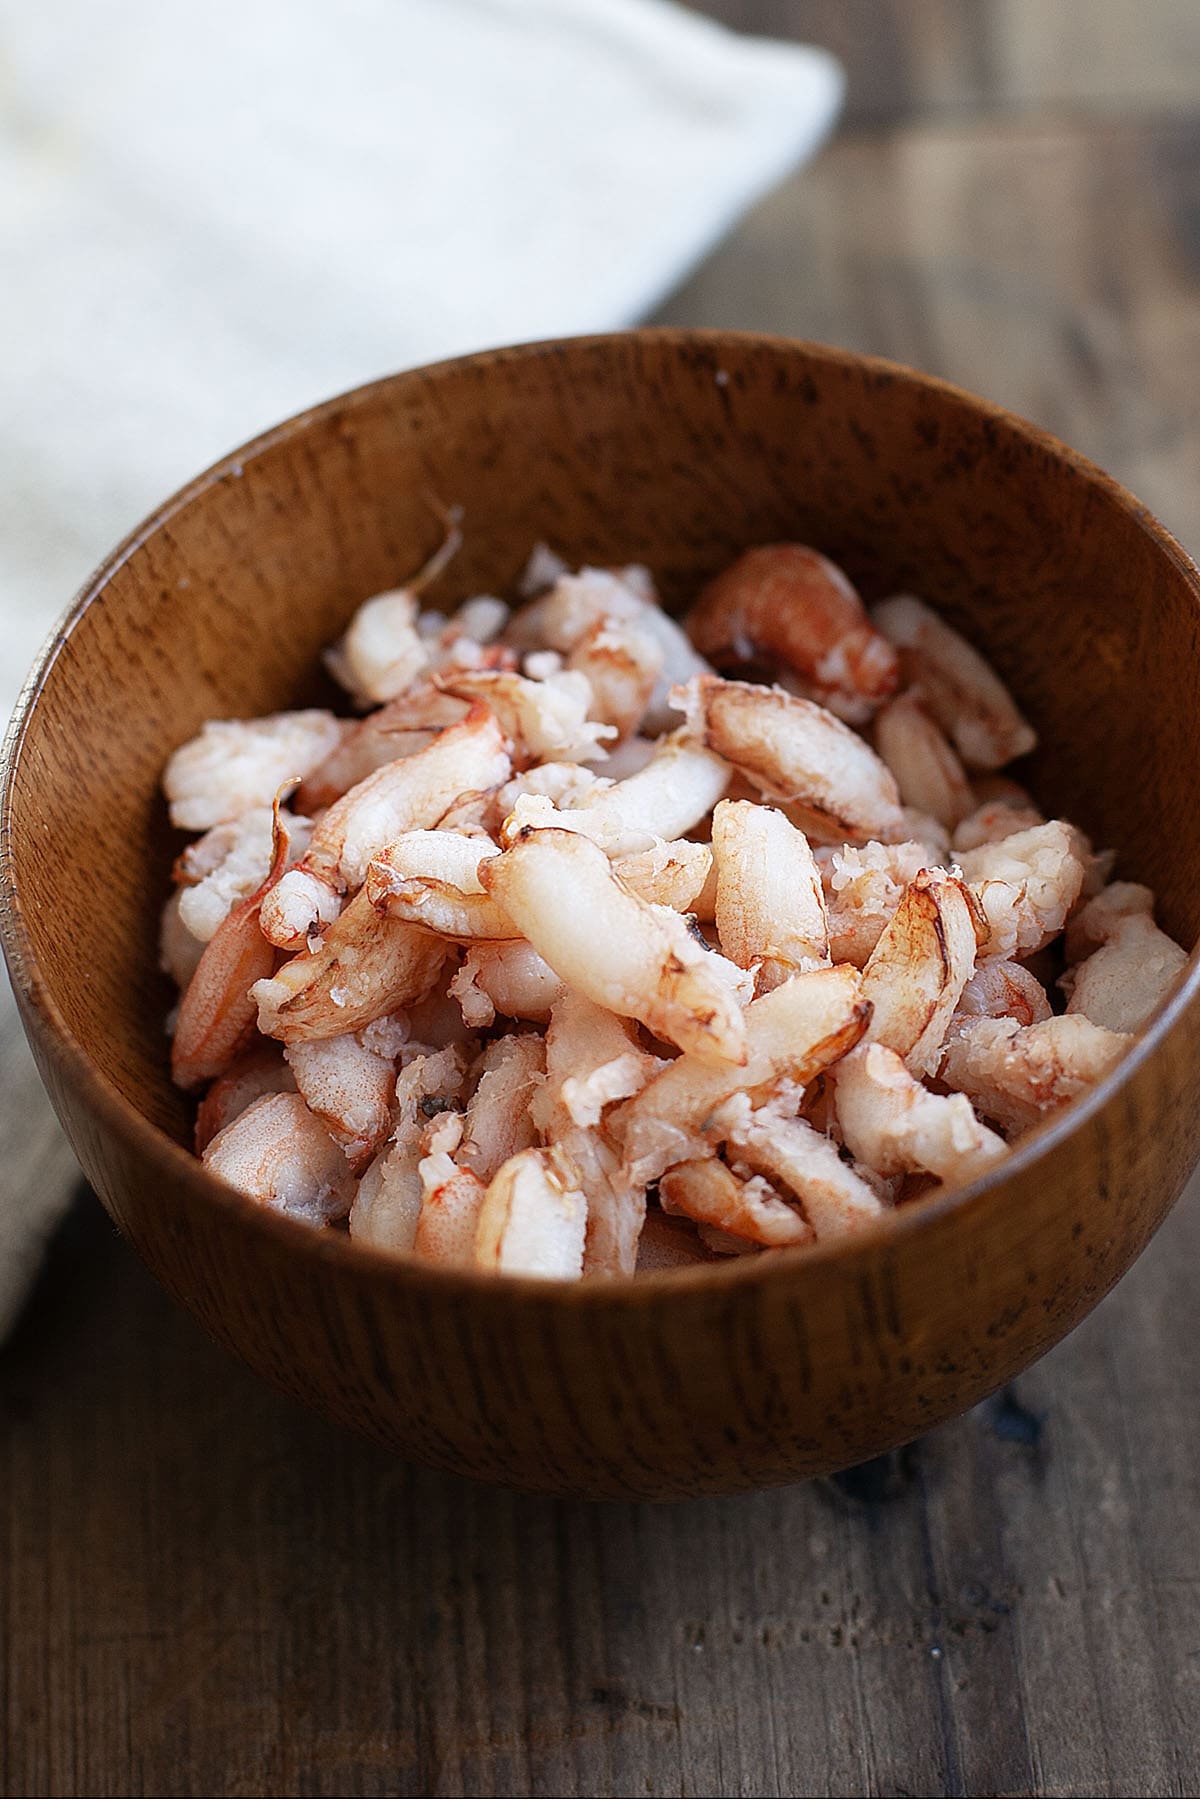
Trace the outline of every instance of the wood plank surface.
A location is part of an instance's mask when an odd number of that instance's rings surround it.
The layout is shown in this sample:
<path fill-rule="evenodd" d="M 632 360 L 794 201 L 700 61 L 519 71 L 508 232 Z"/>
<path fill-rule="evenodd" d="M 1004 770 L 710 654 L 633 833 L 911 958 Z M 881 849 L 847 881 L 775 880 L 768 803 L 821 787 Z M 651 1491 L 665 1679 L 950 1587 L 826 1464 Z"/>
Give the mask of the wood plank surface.
<path fill-rule="evenodd" d="M 0 1790 L 7 1794 L 1193 1794 L 1200 1783 L 1200 1340 L 1194 1326 L 1200 1195 L 1195 1184 L 1138 1266 L 1078 1331 L 1007 1393 L 899 1455 L 827 1483 L 673 1508 L 583 1505 L 512 1496 L 400 1464 L 312 1419 L 233 1364 L 158 1292 L 87 1197 L 73 1212 L 22 1327 L 0 1354 Z M 758 210 L 663 312 L 671 321 L 768 327 L 901 357 L 988 393 L 1058 431 L 1128 481 L 1194 549 L 1200 544 L 1200 114 L 1180 104 L 1200 88 L 1193 5 L 832 5 L 713 3 L 708 10 L 852 51 L 852 114 L 865 121 Z M 68 1162 L 9 1047 L 0 1102 L 8 1191 L 62 1191 Z"/>

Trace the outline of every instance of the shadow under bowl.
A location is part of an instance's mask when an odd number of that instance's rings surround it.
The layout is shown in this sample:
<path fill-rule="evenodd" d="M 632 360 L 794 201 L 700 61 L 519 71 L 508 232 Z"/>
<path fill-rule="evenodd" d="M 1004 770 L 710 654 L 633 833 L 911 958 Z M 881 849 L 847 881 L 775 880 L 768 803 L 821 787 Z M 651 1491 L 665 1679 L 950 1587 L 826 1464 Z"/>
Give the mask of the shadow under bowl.
<path fill-rule="evenodd" d="M 437 588 L 447 606 L 476 591 L 508 592 L 537 537 L 575 563 L 647 562 L 676 606 L 744 546 L 788 537 L 813 543 L 842 563 L 869 599 L 902 588 L 921 593 L 992 658 L 1040 732 L 1027 777 L 1044 804 L 1120 850 L 1119 873 L 1154 887 L 1164 928 L 1187 945 L 1200 937 L 1200 811 L 1194 803 L 1200 666 L 1200 576 L 1172 539 L 1127 493 L 1081 458 L 1013 416 L 913 371 L 834 350 L 751 335 L 651 330 L 490 352 L 383 380 L 287 422 L 204 474 L 133 534 L 86 587 L 31 680 L 9 735 L 0 853 L 0 930 L 23 1016 L 47 1088 L 91 1183 L 158 1279 L 221 1341 L 286 1391 L 407 1455 L 484 1479 L 563 1493 L 667 1497 L 750 1488 L 831 1471 L 912 1438 L 1005 1382 L 1074 1326 L 1129 1266 L 1169 1209 L 1200 1149 L 1200 1008 L 1196 968 L 1117 1072 L 973 1187 L 906 1208 L 862 1240 L 588 1287 L 474 1275 L 375 1254 L 268 1212 L 216 1182 L 190 1153 L 191 1106 L 170 1087 L 163 1019 L 173 995 L 155 967 L 158 917 L 176 848 L 157 786 L 167 754 L 211 717 L 247 716 L 327 698 L 319 656 L 363 598 L 409 576 L 438 536 L 425 494 L 464 505 L 467 543 Z"/>

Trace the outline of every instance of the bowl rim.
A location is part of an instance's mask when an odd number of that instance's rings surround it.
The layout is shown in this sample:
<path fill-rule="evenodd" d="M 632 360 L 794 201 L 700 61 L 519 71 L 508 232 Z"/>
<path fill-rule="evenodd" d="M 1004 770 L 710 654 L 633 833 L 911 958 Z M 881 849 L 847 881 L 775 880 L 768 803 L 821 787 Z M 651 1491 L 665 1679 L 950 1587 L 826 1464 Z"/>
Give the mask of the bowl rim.
<path fill-rule="evenodd" d="M 1022 1139 L 995 1168 L 972 1181 L 911 1203 L 850 1238 L 655 1270 L 603 1281 L 579 1282 L 450 1267 L 356 1243 L 344 1232 L 324 1231 L 258 1203 L 212 1175 L 198 1157 L 155 1125 L 100 1072 L 59 1011 L 26 929 L 11 832 L 24 745 L 38 702 L 70 637 L 117 571 L 169 521 L 220 483 L 241 476 L 246 464 L 320 422 L 367 406 L 408 379 L 450 380 L 462 370 L 605 349 L 632 341 L 665 343 L 682 353 L 707 352 L 717 373 L 721 349 L 765 351 L 790 360 L 851 368 L 887 384 L 898 381 L 934 394 L 1062 462 L 1126 513 L 1185 579 L 1200 607 L 1200 568 L 1149 508 L 1090 459 L 1019 415 L 957 385 L 897 361 L 785 335 L 713 328 L 648 327 L 536 340 L 473 352 L 381 376 L 298 412 L 228 452 L 154 508 L 94 569 L 51 630 L 18 696 L 0 751 L 0 943 L 23 1015 L 32 1013 L 53 1043 L 64 1075 L 116 1135 L 243 1225 L 276 1240 L 280 1247 L 394 1286 L 440 1290 L 448 1297 L 510 1296 L 562 1307 L 638 1307 L 701 1291 L 790 1286 L 831 1264 L 864 1265 L 953 1214 L 971 1209 L 1038 1162 L 1104 1108 L 1160 1046 L 1200 996 L 1200 942 L 1190 951 L 1185 977 L 1111 1072 L 1100 1083 Z"/>

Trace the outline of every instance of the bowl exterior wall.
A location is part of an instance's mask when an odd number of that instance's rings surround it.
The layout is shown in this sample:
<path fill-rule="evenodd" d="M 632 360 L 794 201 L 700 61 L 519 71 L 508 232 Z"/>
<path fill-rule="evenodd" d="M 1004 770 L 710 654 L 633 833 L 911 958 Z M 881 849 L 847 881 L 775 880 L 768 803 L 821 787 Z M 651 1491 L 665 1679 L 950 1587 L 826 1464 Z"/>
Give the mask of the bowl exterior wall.
<path fill-rule="evenodd" d="M 677 1279 L 666 1292 L 615 1291 L 600 1303 L 552 1284 L 513 1295 L 506 1282 L 432 1280 L 417 1266 L 358 1259 L 333 1239 L 314 1255 L 305 1232 L 235 1199 L 216 1207 L 199 1165 L 164 1171 L 161 1157 L 88 1100 L 36 1014 L 26 1022 L 46 1084 L 84 1170 L 116 1223 L 168 1291 L 217 1339 L 280 1389 L 409 1458 L 511 1487 L 594 1498 L 675 1499 L 790 1482 L 830 1472 L 907 1442 L 982 1399 L 1062 1338 L 1119 1279 L 1171 1207 L 1200 1151 L 1196 1031 L 1186 1018 L 1105 1107 L 1012 1178 L 906 1229 L 821 1260 L 783 1252 L 753 1281 L 730 1269 L 715 1280 Z"/>

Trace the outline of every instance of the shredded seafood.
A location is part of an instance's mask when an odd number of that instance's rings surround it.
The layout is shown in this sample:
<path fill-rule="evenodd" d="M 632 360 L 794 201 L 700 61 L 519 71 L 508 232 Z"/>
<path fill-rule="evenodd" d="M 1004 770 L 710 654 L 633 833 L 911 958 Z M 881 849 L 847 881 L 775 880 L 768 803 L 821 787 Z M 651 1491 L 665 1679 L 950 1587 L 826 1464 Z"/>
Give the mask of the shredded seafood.
<path fill-rule="evenodd" d="M 177 857 L 159 936 L 160 965 L 180 989 L 171 1031 L 174 1080 L 199 1097 L 195 1148 L 211 1172 L 258 1204 L 382 1254 L 540 1279 L 609 1280 L 734 1257 L 795 1253 L 883 1229 L 892 1210 L 988 1174 L 1018 1138 L 1102 1081 L 1174 990 L 1188 957 L 1155 921 L 1151 889 L 1111 877 L 1113 859 L 1064 818 L 1048 818 L 1005 766 L 1037 741 L 996 670 L 929 605 L 904 595 L 867 607 L 842 571 L 809 545 L 749 548 L 704 588 L 680 624 L 665 613 L 645 568 L 572 568 L 540 544 L 512 601 L 475 594 L 444 616 L 425 601 L 460 546 L 459 516 L 447 512 L 444 539 L 418 574 L 363 602 L 325 659 L 359 717 L 317 709 L 210 722 L 172 755 L 162 778 L 172 824 L 196 835 Z"/>

